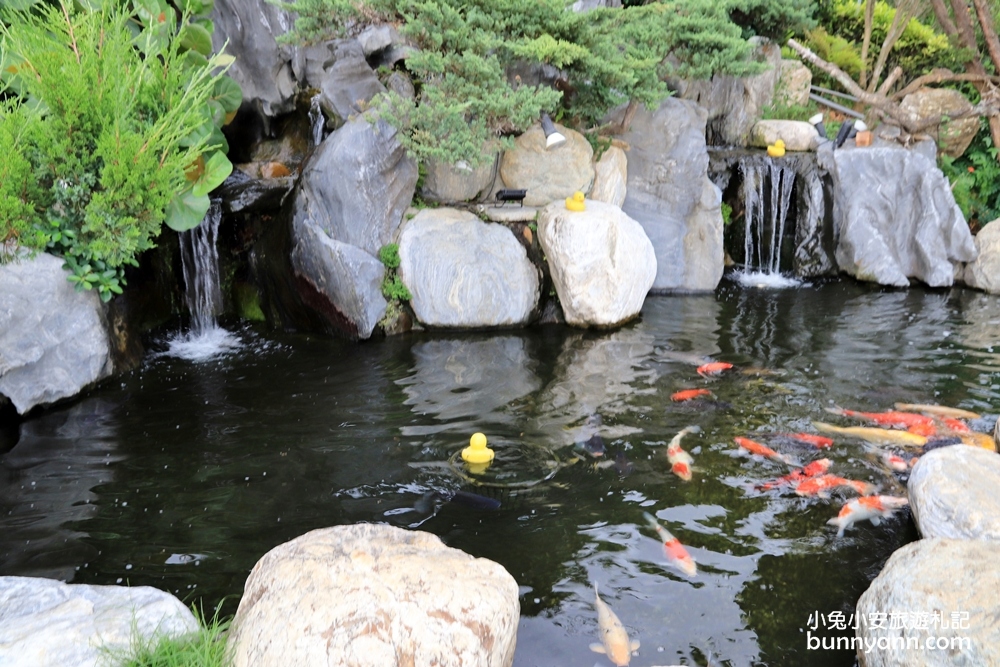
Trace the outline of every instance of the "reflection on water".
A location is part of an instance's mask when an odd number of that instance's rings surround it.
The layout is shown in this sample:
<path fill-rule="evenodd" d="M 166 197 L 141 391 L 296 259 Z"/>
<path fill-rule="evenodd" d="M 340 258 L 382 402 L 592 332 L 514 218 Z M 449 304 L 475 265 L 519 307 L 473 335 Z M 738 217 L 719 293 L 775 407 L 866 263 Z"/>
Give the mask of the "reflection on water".
<path fill-rule="evenodd" d="M 631 665 L 704 664 L 709 651 L 727 665 L 849 667 L 851 653 L 807 651 L 802 630 L 811 613 L 849 612 L 893 549 L 917 537 L 906 512 L 878 527 L 860 523 L 839 539 L 827 524 L 842 502 L 755 490 L 756 485 L 789 472 L 785 465 L 739 454 L 732 437 L 805 430 L 832 405 L 881 411 L 896 402 L 936 402 L 994 414 L 1000 410 L 1000 309 L 995 298 L 962 291 L 883 290 L 849 283 L 776 290 L 749 289 L 727 282 L 713 295 L 650 298 L 640 320 L 614 332 L 582 332 L 560 327 L 492 334 L 444 335 L 420 334 L 362 344 L 303 336 L 279 336 L 201 364 L 162 355 L 78 402 L 22 423 L 17 444 L 0 457 L 0 574 L 41 575 L 84 583 L 154 585 L 210 607 L 227 596 L 230 614 L 251 566 L 271 547 L 317 527 L 368 521 L 419 527 L 470 553 L 502 563 L 520 584 L 522 615 L 515 666 L 607 665 L 587 647 L 597 639 L 592 582 L 642 646 Z M 829 454 L 839 475 L 881 484 L 884 492 L 899 493 L 903 484 L 858 444 L 842 441 Z M 699 567 L 691 579 L 666 564 L 661 542 L 642 520 L 643 511 L 653 514 L 689 548 Z M 480 477 L 450 463 L 474 431 L 487 433 L 499 459 Z M 702 428 L 682 443 L 695 459 L 694 480 L 685 483 L 670 473 L 664 446 L 688 425 Z M 628 461 L 626 475 L 571 447 L 591 435 L 602 436 L 608 458 Z M 485 512 L 447 498 L 460 489 L 500 500 L 501 509 Z M 699 378 L 694 369 L 709 358 L 736 364 L 734 371 L 712 379 Z M 690 388 L 710 388 L 713 398 L 674 404 L 669 395 Z M 819 454 L 784 444 L 786 454 L 808 461 Z"/>

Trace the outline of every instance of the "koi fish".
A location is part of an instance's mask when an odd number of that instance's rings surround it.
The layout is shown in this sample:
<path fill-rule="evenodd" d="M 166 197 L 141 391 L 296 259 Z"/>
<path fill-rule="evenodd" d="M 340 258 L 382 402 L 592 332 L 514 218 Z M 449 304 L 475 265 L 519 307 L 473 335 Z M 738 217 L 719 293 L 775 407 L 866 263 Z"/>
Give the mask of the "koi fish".
<path fill-rule="evenodd" d="M 689 389 L 676 392 L 670 396 L 671 400 L 675 402 L 679 402 L 688 401 L 703 396 L 712 396 L 712 392 L 703 388 L 696 389 Z"/>
<path fill-rule="evenodd" d="M 825 474 L 831 466 L 831 460 L 824 458 L 811 462 L 802 468 L 795 470 L 789 474 L 758 486 L 757 488 L 763 490 L 769 490 L 793 483 L 800 483 L 809 478 Z"/>
<path fill-rule="evenodd" d="M 997 446 L 994 438 L 987 434 L 975 432 L 958 434 L 958 436 L 964 444 L 979 447 L 991 451 L 997 451 Z"/>
<path fill-rule="evenodd" d="M 852 480 L 829 474 L 824 474 L 819 476 L 806 479 L 796 486 L 795 493 L 800 496 L 817 496 L 821 498 L 828 498 L 833 489 L 846 486 L 863 496 L 875 494 L 876 487 L 870 483 Z"/>
<path fill-rule="evenodd" d="M 833 414 L 872 421 L 884 426 L 892 426 L 905 428 L 935 426 L 933 418 L 923 415 L 906 412 L 893 411 L 877 413 L 853 411 L 837 407 L 826 407 L 826 411 Z"/>
<path fill-rule="evenodd" d="M 781 461 L 789 465 L 801 467 L 801 466 L 787 457 L 762 444 L 747 438 L 738 436 L 733 439 L 739 446 L 752 454 Z"/>
<path fill-rule="evenodd" d="M 882 457 L 883 463 L 892 470 L 898 472 L 905 472 L 916 463 L 916 457 L 912 458 L 908 461 L 901 456 L 888 452 L 883 452 Z"/>
<path fill-rule="evenodd" d="M 698 374 L 704 377 L 716 376 L 725 371 L 733 368 L 733 364 L 725 362 L 711 362 L 700 366 L 695 370 Z"/>
<path fill-rule="evenodd" d="M 870 427 L 840 427 L 823 422 L 813 421 L 812 425 L 818 430 L 823 432 L 840 434 L 858 438 L 877 444 L 893 444 L 903 446 L 916 447 L 923 446 L 927 441 L 927 437 L 905 431 L 885 429 Z"/>
<path fill-rule="evenodd" d="M 834 525 L 838 527 L 837 537 L 843 536 L 845 530 L 857 522 L 868 519 L 876 526 L 880 524 L 883 518 L 890 518 L 896 510 L 908 505 L 908 498 L 892 496 L 877 496 L 871 495 L 852 500 L 844 505 L 836 518 L 828 520 L 828 524 Z"/>
<path fill-rule="evenodd" d="M 970 411 L 944 406 L 929 404 L 917 404 L 895 403 L 894 407 L 898 410 L 903 411 L 919 412 L 940 417 L 946 417 L 960 419 L 977 419 L 982 417 L 978 414 Z"/>
<path fill-rule="evenodd" d="M 692 477 L 693 458 L 681 448 L 680 443 L 683 437 L 690 433 L 700 432 L 700 427 L 696 426 L 690 426 L 681 430 L 670 442 L 667 449 L 667 458 L 671 465 L 671 471 L 680 478 L 685 481 L 690 481 Z"/>
<path fill-rule="evenodd" d="M 697 572 L 696 562 L 679 540 L 659 524 L 657 520 L 647 512 L 643 512 L 644 517 L 652 529 L 656 531 L 663 544 L 664 552 L 668 562 L 679 569 L 685 574 L 691 577 L 696 576 Z"/>
<path fill-rule="evenodd" d="M 628 667 L 632 652 L 638 649 L 640 645 L 638 640 L 629 640 L 627 632 L 617 616 L 600 598 L 596 580 L 594 584 L 595 596 L 595 606 L 598 616 L 598 623 L 601 642 L 590 644 L 590 649 L 595 652 L 606 654 L 609 660 L 617 667 Z"/>
<path fill-rule="evenodd" d="M 785 437 L 799 442 L 812 445 L 818 449 L 823 449 L 832 447 L 834 441 L 830 438 L 813 434 L 803 433 L 794 433 L 792 434 L 781 434 L 781 437 Z"/>

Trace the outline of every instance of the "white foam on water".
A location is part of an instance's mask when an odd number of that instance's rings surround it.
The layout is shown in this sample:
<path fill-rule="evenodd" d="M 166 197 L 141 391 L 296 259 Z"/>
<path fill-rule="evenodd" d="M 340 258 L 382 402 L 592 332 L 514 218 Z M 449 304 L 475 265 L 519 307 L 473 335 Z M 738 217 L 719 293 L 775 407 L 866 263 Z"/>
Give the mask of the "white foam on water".
<path fill-rule="evenodd" d="M 778 273 L 771 273 L 756 271 L 735 271 L 732 275 L 733 280 L 746 287 L 754 287 L 764 289 L 781 289 L 799 287 L 805 285 L 804 281 L 793 277 L 784 276 Z"/>
<path fill-rule="evenodd" d="M 243 340 L 235 334 L 220 327 L 216 326 L 203 330 L 179 335 L 168 340 L 169 348 L 162 354 L 191 361 L 205 361 L 229 354 L 243 347 Z"/>

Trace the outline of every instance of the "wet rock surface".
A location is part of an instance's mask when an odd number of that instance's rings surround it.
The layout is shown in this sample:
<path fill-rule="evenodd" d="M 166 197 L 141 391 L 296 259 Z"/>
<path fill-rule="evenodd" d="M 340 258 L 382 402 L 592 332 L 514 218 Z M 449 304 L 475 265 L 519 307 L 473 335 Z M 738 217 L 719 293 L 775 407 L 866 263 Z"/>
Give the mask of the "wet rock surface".
<path fill-rule="evenodd" d="M 944 538 L 989 540 L 1000 541 L 1000 497 L 996 494 L 1000 485 L 1000 455 L 978 447 L 957 445 L 933 450 L 922 456 L 912 471 L 908 483 L 909 496 L 914 519 L 922 536 L 926 538 L 940 537 Z"/>
<path fill-rule="evenodd" d="M 964 282 L 969 286 L 993 294 L 1000 294 L 1000 220 L 995 220 L 984 226 L 974 238 L 975 246 L 978 252 L 977 258 L 966 266 L 964 273 Z"/>

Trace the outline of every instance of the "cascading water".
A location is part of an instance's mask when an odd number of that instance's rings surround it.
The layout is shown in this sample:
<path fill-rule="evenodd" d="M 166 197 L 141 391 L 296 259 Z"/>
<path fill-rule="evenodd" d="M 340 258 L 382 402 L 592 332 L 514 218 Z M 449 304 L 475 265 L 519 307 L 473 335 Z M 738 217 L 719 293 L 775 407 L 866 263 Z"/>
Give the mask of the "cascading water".
<path fill-rule="evenodd" d="M 219 279 L 218 256 L 216 244 L 221 216 L 221 203 L 214 199 L 203 221 L 195 228 L 180 234 L 180 246 L 185 287 L 185 299 L 191 318 L 189 333 L 174 337 L 170 342 L 169 355 L 194 360 L 207 359 L 240 346 L 240 340 L 234 334 L 218 326 L 216 318 L 222 307 L 222 297 Z"/>
<path fill-rule="evenodd" d="M 318 147 L 323 139 L 325 123 L 325 118 L 320 105 L 320 94 L 316 94 L 311 98 L 310 107 L 308 114 L 311 126 L 313 145 Z"/>
<path fill-rule="evenodd" d="M 765 161 L 744 161 L 740 167 L 743 177 L 744 211 L 744 268 L 738 275 L 738 280 L 743 284 L 768 287 L 786 287 L 802 284 L 798 280 L 781 275 L 781 246 L 792 198 L 795 175 L 794 170 L 777 164 L 769 157 Z"/>

